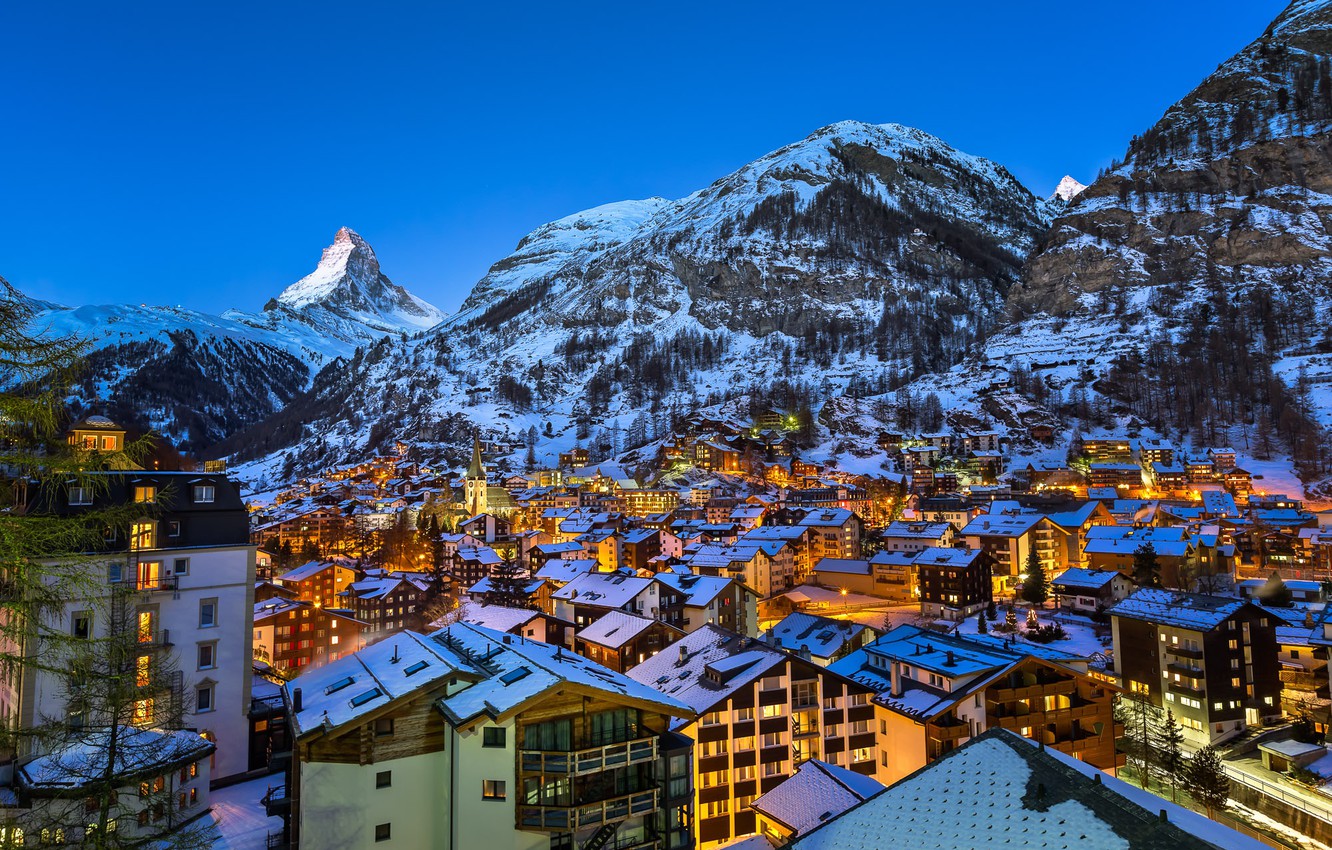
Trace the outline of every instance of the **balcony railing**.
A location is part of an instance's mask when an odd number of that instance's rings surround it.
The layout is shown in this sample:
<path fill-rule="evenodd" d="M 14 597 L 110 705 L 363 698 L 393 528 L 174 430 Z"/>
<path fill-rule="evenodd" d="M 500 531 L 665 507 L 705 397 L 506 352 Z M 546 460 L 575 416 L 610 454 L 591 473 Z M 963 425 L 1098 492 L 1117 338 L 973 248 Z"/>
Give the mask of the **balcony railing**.
<path fill-rule="evenodd" d="M 1205 696 L 1205 688 L 1200 686 L 1196 687 L 1180 682 L 1174 682 L 1172 681 L 1167 683 L 1167 689 L 1175 693 L 1191 697 L 1198 698 Z"/>
<path fill-rule="evenodd" d="M 578 776 L 655 761 L 657 757 L 657 737 L 647 737 L 624 742 L 569 751 L 520 750 L 520 768 L 525 773 L 568 774 Z"/>
<path fill-rule="evenodd" d="M 518 827 L 522 829 L 544 831 L 569 832 L 652 814 L 658 807 L 659 790 L 654 788 L 648 790 L 581 805 L 561 806 L 548 806 L 520 804 L 518 808 Z"/>
<path fill-rule="evenodd" d="M 1197 648 L 1187 647 L 1180 645 L 1176 645 L 1166 644 L 1164 650 L 1167 655 L 1174 655 L 1182 658 L 1197 659 L 1202 659 L 1204 656 L 1203 648 Z"/>
<path fill-rule="evenodd" d="M 1038 682 L 1028 685 L 1013 687 L 1000 686 L 995 688 L 993 692 L 993 700 L 1000 702 L 1006 702 L 1014 700 L 1061 694 L 1072 694 L 1076 689 L 1076 683 L 1072 678 L 1045 682 Z"/>
<path fill-rule="evenodd" d="M 145 577 L 129 577 L 113 583 L 116 587 L 144 593 L 173 592 L 178 589 L 178 576 L 171 575 L 169 576 Z"/>

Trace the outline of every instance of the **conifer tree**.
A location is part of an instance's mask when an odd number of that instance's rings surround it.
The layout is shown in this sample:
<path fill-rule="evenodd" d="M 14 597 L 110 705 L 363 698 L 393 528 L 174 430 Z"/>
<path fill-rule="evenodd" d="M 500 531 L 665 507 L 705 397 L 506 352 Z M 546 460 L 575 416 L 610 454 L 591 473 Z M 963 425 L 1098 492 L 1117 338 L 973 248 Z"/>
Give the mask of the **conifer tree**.
<path fill-rule="evenodd" d="M 1160 568 L 1156 551 L 1153 544 L 1149 541 L 1139 546 L 1134 552 L 1132 565 L 1134 582 L 1140 587 L 1155 588 L 1161 588 Z"/>
<path fill-rule="evenodd" d="M 1117 697 L 1115 705 L 1116 721 L 1122 723 L 1125 731 L 1122 741 L 1122 748 L 1138 776 L 1141 787 L 1146 789 L 1157 776 L 1160 768 L 1154 745 L 1158 739 L 1159 711 L 1143 693 L 1127 692 Z"/>
<path fill-rule="evenodd" d="M 987 634 L 989 630 L 986 617 L 984 611 L 983 611 L 978 614 L 977 621 L 977 634 Z"/>
<path fill-rule="evenodd" d="M 1224 811 L 1227 806 L 1230 792 L 1230 781 L 1224 770 L 1223 763 L 1217 750 L 1210 744 L 1198 750 L 1190 760 L 1187 771 L 1191 794 L 1195 801 L 1204 806 L 1209 817 L 1213 817 L 1217 812 Z"/>
<path fill-rule="evenodd" d="M 1157 731 L 1156 748 L 1159 754 L 1162 773 L 1165 780 L 1170 786 L 1173 801 L 1178 802 L 1177 792 L 1180 782 L 1187 782 L 1186 769 L 1187 765 L 1182 748 L 1184 738 L 1182 728 L 1169 708 Z"/>
<path fill-rule="evenodd" d="M 1029 551 L 1026 565 L 1027 577 L 1023 585 L 1021 595 L 1024 600 L 1036 606 L 1042 606 L 1049 597 L 1049 582 L 1044 566 L 1040 560 L 1034 548 Z"/>

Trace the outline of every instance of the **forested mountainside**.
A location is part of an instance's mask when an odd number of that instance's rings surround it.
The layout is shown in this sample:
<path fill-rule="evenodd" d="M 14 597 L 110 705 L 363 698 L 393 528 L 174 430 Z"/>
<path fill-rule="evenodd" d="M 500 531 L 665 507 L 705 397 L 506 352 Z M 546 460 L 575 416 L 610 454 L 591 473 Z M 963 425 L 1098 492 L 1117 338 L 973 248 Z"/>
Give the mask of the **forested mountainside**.
<path fill-rule="evenodd" d="M 679 201 L 652 199 L 607 205 L 550 223 L 528 235 L 478 283 L 457 314 L 418 339 L 384 341 L 320 375 L 311 391 L 271 420 L 220 447 L 252 459 L 286 449 L 303 464 L 318 465 L 350 452 L 371 451 L 397 437 L 449 446 L 461 418 L 514 439 L 549 422 L 553 441 L 592 440 L 594 430 L 614 428 L 644 440 L 666 427 L 673 412 L 751 392 L 783 406 L 808 405 L 847 389 L 860 394 L 890 391 L 922 372 L 946 369 L 974 352 L 995 326 L 1025 258 L 1048 223 L 1048 207 L 1001 167 L 909 127 L 842 122 L 767 155 Z"/>

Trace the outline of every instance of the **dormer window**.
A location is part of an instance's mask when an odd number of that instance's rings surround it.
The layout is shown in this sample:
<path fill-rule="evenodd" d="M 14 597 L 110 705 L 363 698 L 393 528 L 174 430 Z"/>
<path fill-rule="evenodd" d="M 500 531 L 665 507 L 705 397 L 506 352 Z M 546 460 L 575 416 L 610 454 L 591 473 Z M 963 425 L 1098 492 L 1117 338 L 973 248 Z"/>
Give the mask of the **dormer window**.
<path fill-rule="evenodd" d="M 68 488 L 68 501 L 71 506 L 83 506 L 93 504 L 93 492 L 91 487 L 75 485 Z"/>
<path fill-rule="evenodd" d="M 139 485 L 134 487 L 134 501 L 137 503 L 151 503 L 157 500 L 157 489 L 155 485 Z"/>
<path fill-rule="evenodd" d="M 210 484 L 196 484 L 193 488 L 193 502 L 203 504 L 213 503 L 215 499 L 215 487 Z"/>

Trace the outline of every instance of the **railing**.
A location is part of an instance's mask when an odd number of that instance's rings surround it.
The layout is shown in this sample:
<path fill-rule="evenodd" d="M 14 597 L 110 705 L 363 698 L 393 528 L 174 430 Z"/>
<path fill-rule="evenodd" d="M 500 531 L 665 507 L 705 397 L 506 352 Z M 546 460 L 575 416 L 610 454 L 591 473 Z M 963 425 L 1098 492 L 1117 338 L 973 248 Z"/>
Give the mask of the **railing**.
<path fill-rule="evenodd" d="M 546 806 L 519 804 L 518 809 L 518 825 L 520 829 L 566 832 L 651 814 L 658 808 L 659 790 L 656 788 L 588 804 L 565 806 Z"/>
<path fill-rule="evenodd" d="M 1172 692 L 1192 697 L 1203 697 L 1206 693 L 1205 688 L 1187 685 L 1181 682 L 1174 682 L 1172 681 L 1167 683 L 1167 689 Z"/>
<path fill-rule="evenodd" d="M 174 575 L 149 578 L 133 577 L 126 578 L 114 583 L 117 586 L 144 593 L 167 592 L 178 590 L 179 577 Z"/>
<path fill-rule="evenodd" d="M 268 815 L 273 816 L 278 815 L 290 809 L 290 800 L 287 795 L 287 790 L 285 784 L 276 786 L 270 786 L 261 801 Z"/>
<path fill-rule="evenodd" d="M 562 774 L 582 775 L 655 761 L 657 757 L 657 737 L 649 737 L 614 744 L 571 751 L 520 750 L 521 771 L 529 773 Z"/>
<path fill-rule="evenodd" d="M 169 629 L 135 629 L 136 633 L 137 645 L 145 647 L 168 647 L 173 645 L 171 641 Z"/>
<path fill-rule="evenodd" d="M 1283 684 L 1300 686 L 1300 689 L 1319 689 L 1327 679 L 1323 679 L 1316 674 L 1303 671 L 1281 670 L 1279 674 L 1279 679 Z"/>
<path fill-rule="evenodd" d="M 994 689 L 994 701 L 1005 702 L 1042 696 L 1073 693 L 1076 689 L 1076 682 L 1072 679 L 1064 679 L 1014 687 L 1000 686 Z"/>
<path fill-rule="evenodd" d="M 1167 644 L 1164 651 L 1167 655 L 1174 655 L 1180 657 L 1194 659 L 1201 659 L 1205 656 L 1202 648 L 1193 648 Z"/>
<path fill-rule="evenodd" d="M 1266 796 L 1271 797 L 1332 825 L 1332 806 L 1326 806 L 1316 802 L 1310 798 L 1248 773 L 1223 762 L 1223 769 L 1229 778 Z"/>

